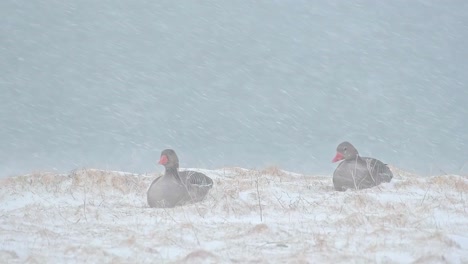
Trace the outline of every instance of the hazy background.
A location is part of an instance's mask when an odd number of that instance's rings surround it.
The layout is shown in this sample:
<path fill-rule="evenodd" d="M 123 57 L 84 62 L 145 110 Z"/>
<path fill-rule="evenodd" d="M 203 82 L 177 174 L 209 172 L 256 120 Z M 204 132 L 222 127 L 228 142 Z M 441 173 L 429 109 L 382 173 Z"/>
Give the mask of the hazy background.
<path fill-rule="evenodd" d="M 132 1 L 106 0 L 72 1 L 36 0 L 22 1 L 2 0 L 0 4 L 0 177 L 40 170 L 67 171 L 81 166 L 135 172 L 163 171 L 156 163 L 163 148 L 172 147 L 178 152 L 182 167 L 218 168 L 224 166 L 255 168 L 276 165 L 288 170 L 310 174 L 322 173 L 331 174 L 337 164 L 331 164 L 337 144 L 344 140 L 352 141 L 362 155 L 371 155 L 396 166 L 423 174 L 468 171 L 468 117 L 468 1 L 305 1 Z"/>

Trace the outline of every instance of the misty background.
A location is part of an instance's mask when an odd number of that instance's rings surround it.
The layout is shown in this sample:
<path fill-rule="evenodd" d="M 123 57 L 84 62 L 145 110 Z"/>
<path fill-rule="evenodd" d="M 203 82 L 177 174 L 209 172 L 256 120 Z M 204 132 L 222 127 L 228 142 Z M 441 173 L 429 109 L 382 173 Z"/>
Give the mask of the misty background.
<path fill-rule="evenodd" d="M 161 150 L 174 147 L 184 167 L 217 168 L 225 166 L 256 168 L 274 165 L 287 170 L 309 174 L 331 174 L 337 165 L 331 163 L 337 145 L 344 140 L 352 142 L 362 155 L 375 157 L 389 164 L 424 175 L 468 172 L 468 1 L 250 1 L 124 1 L 120 0 L 78 1 L 33 0 L 29 1 L 0 1 L 0 177 L 45 170 L 67 171 L 84 167 L 143 173 L 164 170 L 157 164 Z"/>

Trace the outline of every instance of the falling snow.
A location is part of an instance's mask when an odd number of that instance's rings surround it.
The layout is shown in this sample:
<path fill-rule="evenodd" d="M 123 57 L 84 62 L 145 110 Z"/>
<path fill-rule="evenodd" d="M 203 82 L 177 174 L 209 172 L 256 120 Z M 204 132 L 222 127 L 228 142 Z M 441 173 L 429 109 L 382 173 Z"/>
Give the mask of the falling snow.
<path fill-rule="evenodd" d="M 257 4 L 246 1 L 228 3 L 208 2 L 165 2 L 101 1 L 73 3 L 28 1 L 5 1 L 1 2 L 0 45 L 0 144 L 0 176 L 28 173 L 34 170 L 54 170 L 65 172 L 78 167 L 92 167 L 141 173 L 154 171 L 157 157 L 162 149 L 169 147 L 176 149 L 187 165 L 194 167 L 217 168 L 227 165 L 256 168 L 272 165 L 302 173 L 331 173 L 334 167 L 330 162 L 337 144 L 345 140 L 352 142 L 364 155 L 377 157 L 388 163 L 424 175 L 468 172 L 468 166 L 468 107 L 468 52 L 468 2 L 450 3 L 432 1 L 401 1 L 366 4 L 356 1 L 329 1 L 318 3 L 283 1 Z"/>
<path fill-rule="evenodd" d="M 65 262 L 70 256 L 88 256 L 104 260 L 126 260 L 136 252 L 128 246 L 138 244 L 142 262 L 153 253 L 161 260 L 181 260 L 180 256 L 208 256 L 215 261 L 230 261 L 226 246 L 245 244 L 243 238 L 232 236 L 232 240 L 208 244 L 196 240 L 209 238 L 212 228 L 225 229 L 233 234 L 253 232 L 264 238 L 253 238 L 252 255 L 265 248 L 283 260 L 292 259 L 293 249 L 302 252 L 304 259 L 310 259 L 306 246 L 313 248 L 317 262 L 337 260 L 360 250 L 374 250 L 382 255 L 364 256 L 354 261 L 409 262 L 461 262 L 466 260 L 467 220 L 457 215 L 466 209 L 466 177 L 468 170 L 468 1 L 338 1 L 139 1 L 113 0 L 68 2 L 48 0 L 14 1 L 0 0 L 0 178 L 6 185 L 0 185 L 0 230 L 11 238 L 0 246 L 0 256 L 22 261 Z M 175 148 L 183 166 L 207 169 L 210 175 L 218 175 L 213 197 L 202 205 L 206 219 L 193 207 L 166 212 L 151 211 L 143 204 L 146 185 L 134 190 L 124 190 L 123 201 L 104 201 L 105 209 L 101 208 L 96 195 L 93 202 L 72 196 L 73 186 L 55 178 L 72 170 L 127 171 L 128 180 L 162 169 L 155 164 L 164 148 Z M 351 141 L 363 156 L 370 156 L 417 176 L 397 179 L 397 183 L 359 193 L 338 194 L 328 189 L 335 164 L 331 163 L 337 144 L 343 141 Z M 265 200 L 275 204 L 274 208 L 265 208 L 265 221 L 257 223 L 252 212 L 225 212 L 230 207 L 242 210 L 241 202 L 253 208 L 256 204 L 241 193 L 228 205 L 222 192 L 238 182 L 218 176 L 219 168 L 239 167 L 256 171 L 272 166 L 303 175 L 304 181 L 288 178 L 286 186 L 278 177 L 276 186 L 262 185 Z M 200 237 L 168 237 L 160 251 L 153 251 L 152 244 L 140 241 L 139 237 L 158 236 L 152 227 L 161 221 L 168 228 L 181 228 L 190 233 L 201 229 Z M 315 210 L 302 204 L 292 214 L 292 219 L 271 219 L 285 214 L 284 203 L 272 195 L 287 192 L 291 201 L 312 201 L 331 198 L 335 203 Z M 121 240 L 97 240 L 107 225 L 120 230 L 116 223 L 127 225 L 134 222 L 145 230 L 130 229 L 124 236 L 112 233 Z M 371 218 L 366 202 L 391 211 L 390 215 L 380 210 L 377 216 L 398 228 L 377 225 Z M 76 239 L 62 256 L 44 250 L 69 238 Z M 51 185 L 35 186 L 29 176 L 12 177 L 31 173 L 35 175 L 53 175 Z M 355 249 L 372 230 L 374 248 Z M 101 199 L 115 199 L 118 192 L 111 185 L 102 195 Z M 404 228 L 414 229 L 425 228 L 412 238 L 404 239 Z M 387 245 L 406 254 L 387 259 Z M 236 248 L 234 260 L 260 260 L 241 256 L 245 249 Z M 424 254 L 433 248 L 451 250 L 451 256 L 440 253 Z M 337 213 L 348 198 L 352 200 L 343 216 Z M 400 209 L 414 213 L 394 220 Z M 91 237 L 86 232 L 93 223 L 99 224 Z M 320 217 L 335 214 L 332 225 Z M 274 237 L 291 239 L 269 245 Z M 34 232 L 33 240 L 20 240 L 29 232 Z M 193 245 L 203 245 L 203 251 L 190 251 Z M 316 239 L 310 241 L 300 232 L 309 232 Z M 19 218 L 29 222 L 15 230 Z M 452 180 L 463 183 L 460 187 L 446 185 Z M 336 255 L 336 248 L 346 248 L 346 254 Z M 118 242 L 122 252 L 108 249 Z M 379 243 L 389 231 L 392 239 Z M 282 225 L 289 223 L 299 224 L 302 229 Z M 338 238 L 331 241 L 326 232 L 330 232 Z M 30 248 L 20 248 L 25 243 L 34 243 Z M 36 215 L 45 221 L 34 223 Z M 287 237 L 288 232 L 300 237 Z"/>

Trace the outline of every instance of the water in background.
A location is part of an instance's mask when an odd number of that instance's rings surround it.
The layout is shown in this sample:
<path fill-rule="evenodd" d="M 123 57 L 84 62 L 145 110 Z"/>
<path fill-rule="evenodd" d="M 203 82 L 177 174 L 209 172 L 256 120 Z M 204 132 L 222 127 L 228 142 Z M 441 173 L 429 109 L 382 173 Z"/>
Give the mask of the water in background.
<path fill-rule="evenodd" d="M 40 170 L 68 171 L 75 168 L 88 167 L 143 173 L 163 169 L 156 164 L 162 149 L 172 147 L 179 153 L 182 167 L 218 168 L 224 166 L 255 168 L 276 165 L 288 170 L 310 174 L 322 173 L 331 174 L 336 165 L 331 163 L 337 144 L 344 140 L 350 140 L 363 155 L 376 157 L 387 163 L 423 174 L 468 172 L 468 59 L 468 1 L 414 1 L 338 1 L 133 1 L 111 0 L 69 2 L 49 0 L 11 1 L 0 2 L 0 177 Z"/>

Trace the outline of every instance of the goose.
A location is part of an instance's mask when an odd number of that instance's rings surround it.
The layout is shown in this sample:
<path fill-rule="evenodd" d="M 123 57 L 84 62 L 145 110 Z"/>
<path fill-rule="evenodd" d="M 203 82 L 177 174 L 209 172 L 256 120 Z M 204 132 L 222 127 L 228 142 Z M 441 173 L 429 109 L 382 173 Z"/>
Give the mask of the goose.
<path fill-rule="evenodd" d="M 390 182 L 393 177 L 392 173 L 386 164 L 376 159 L 368 157 L 360 157 L 355 147 L 349 142 L 346 141 L 339 144 L 337 148 L 337 153 L 332 162 L 342 161 L 333 173 L 333 182 L 335 190 L 340 191 L 345 191 L 348 189 L 355 189 L 359 190 L 376 186 L 383 182 Z"/>
<path fill-rule="evenodd" d="M 162 151 L 160 158 L 159 163 L 165 167 L 165 174 L 155 179 L 150 186 L 147 192 L 147 202 L 150 207 L 159 208 L 169 208 L 202 201 L 213 186 L 213 180 L 204 174 L 199 172 L 191 171 L 183 171 L 179 172 L 179 160 L 177 155 L 173 149 L 166 149 Z"/>

